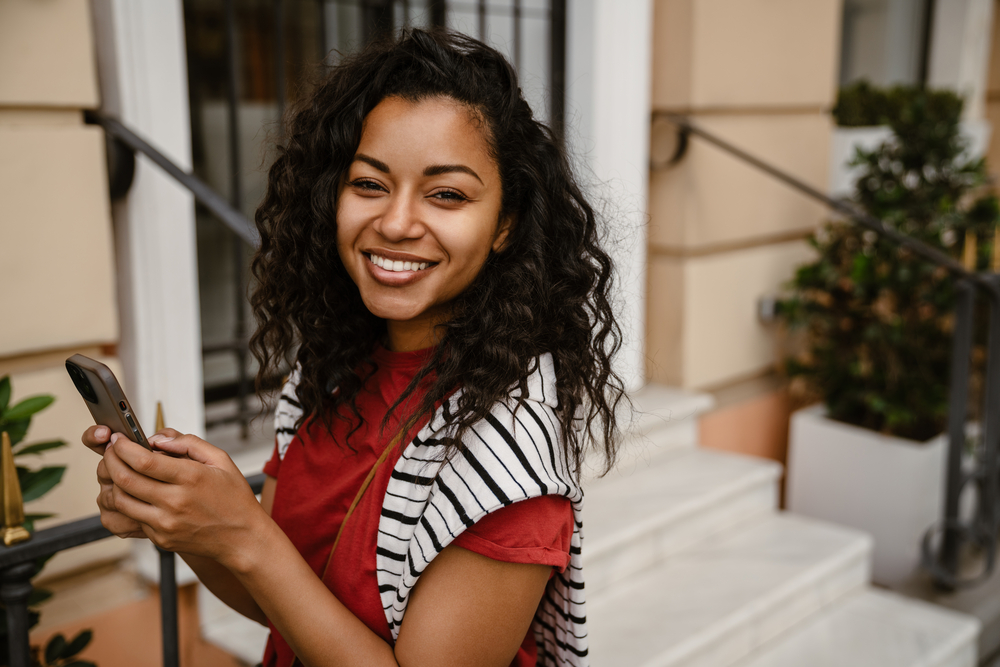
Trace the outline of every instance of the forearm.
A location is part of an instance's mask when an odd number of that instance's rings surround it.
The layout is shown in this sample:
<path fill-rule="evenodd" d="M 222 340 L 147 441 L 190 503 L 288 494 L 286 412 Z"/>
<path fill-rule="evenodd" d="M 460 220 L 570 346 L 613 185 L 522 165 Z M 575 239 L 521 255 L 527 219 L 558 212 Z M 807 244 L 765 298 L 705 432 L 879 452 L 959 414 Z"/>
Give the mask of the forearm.
<path fill-rule="evenodd" d="M 262 528 L 259 546 L 253 554 L 243 554 L 237 563 L 230 564 L 232 574 L 240 585 L 259 605 L 260 610 L 278 630 L 304 665 L 311 667 L 326 665 L 364 665 L 398 667 L 392 648 L 360 620 L 335 597 L 301 556 L 292 543 L 276 524 L 270 522 Z"/>
<path fill-rule="evenodd" d="M 217 597 L 230 607 L 241 614 L 263 625 L 267 625 L 268 618 L 249 592 L 231 571 L 213 559 L 196 555 L 180 553 L 180 555 L 196 574 L 201 582 Z"/>

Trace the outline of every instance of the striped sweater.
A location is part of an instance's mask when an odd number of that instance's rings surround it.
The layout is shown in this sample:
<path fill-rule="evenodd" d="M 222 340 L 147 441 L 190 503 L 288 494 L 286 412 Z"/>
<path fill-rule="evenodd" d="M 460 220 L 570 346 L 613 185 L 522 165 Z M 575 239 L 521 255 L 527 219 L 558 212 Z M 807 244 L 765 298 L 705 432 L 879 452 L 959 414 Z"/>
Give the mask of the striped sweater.
<path fill-rule="evenodd" d="M 575 524 L 571 542 L 570 563 L 565 572 L 551 577 L 532 624 L 538 648 L 538 665 L 584 667 L 588 664 L 583 573 L 581 566 L 582 526 L 581 516 L 583 493 L 562 460 L 562 433 L 556 414 L 556 380 L 552 357 L 548 354 L 541 356 L 534 372 L 529 376 L 525 399 L 518 405 L 519 389 L 512 389 L 508 402 L 497 404 L 488 416 L 466 432 L 463 451 L 442 465 L 446 448 L 440 441 L 450 431 L 447 416 L 455 409 L 460 391 L 451 396 L 405 448 L 393 470 L 382 508 L 376 550 L 376 564 L 380 595 L 393 638 L 397 638 L 410 595 L 426 566 L 458 535 L 486 515 L 518 501 L 549 494 L 564 496 L 572 502 Z M 294 393 L 299 374 L 294 371 L 282 391 L 275 418 L 279 454 L 282 458 L 295 433 L 295 424 L 303 414 Z"/>

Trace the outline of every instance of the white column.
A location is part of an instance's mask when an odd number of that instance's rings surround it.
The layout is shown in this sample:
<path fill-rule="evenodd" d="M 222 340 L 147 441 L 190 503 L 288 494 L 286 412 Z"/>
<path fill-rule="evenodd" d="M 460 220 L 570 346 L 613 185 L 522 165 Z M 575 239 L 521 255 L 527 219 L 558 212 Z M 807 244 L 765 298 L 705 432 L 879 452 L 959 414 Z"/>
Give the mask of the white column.
<path fill-rule="evenodd" d="M 647 200 L 648 194 L 652 24 L 652 0 L 573 0 L 568 2 L 567 49 L 567 139 L 583 182 L 591 181 L 594 203 L 599 212 L 605 213 L 610 225 L 606 242 L 617 268 L 619 322 L 624 334 L 624 344 L 618 367 L 631 390 L 644 385 L 645 288 L 647 249 Z"/>
<path fill-rule="evenodd" d="M 127 198 L 114 207 L 122 339 L 119 353 L 125 368 L 125 387 L 148 434 L 153 429 L 156 401 L 162 400 L 168 425 L 183 432 L 204 433 L 204 416 L 194 208 L 192 195 L 145 158 L 137 155 L 135 178 Z M 93 0 L 105 113 L 116 116 L 184 169 L 191 170 L 190 133 L 187 78 L 182 5 L 180 0 Z"/>
<path fill-rule="evenodd" d="M 993 26 L 992 17 L 994 0 L 947 0 L 936 2 L 932 26 L 928 84 L 934 88 L 949 88 L 964 96 L 966 101 L 963 115 L 966 120 L 979 120 L 984 118 L 990 46 Z"/>

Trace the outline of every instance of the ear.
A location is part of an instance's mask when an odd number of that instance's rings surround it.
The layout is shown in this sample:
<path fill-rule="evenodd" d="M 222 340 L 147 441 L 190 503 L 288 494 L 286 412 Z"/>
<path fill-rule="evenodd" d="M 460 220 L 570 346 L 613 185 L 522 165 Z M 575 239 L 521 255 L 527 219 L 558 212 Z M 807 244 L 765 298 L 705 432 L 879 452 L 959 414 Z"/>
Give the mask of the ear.
<path fill-rule="evenodd" d="M 499 221 L 498 225 L 491 248 L 493 252 L 498 253 L 506 249 L 508 237 L 514 225 L 514 215 L 508 215 L 502 217 Z"/>

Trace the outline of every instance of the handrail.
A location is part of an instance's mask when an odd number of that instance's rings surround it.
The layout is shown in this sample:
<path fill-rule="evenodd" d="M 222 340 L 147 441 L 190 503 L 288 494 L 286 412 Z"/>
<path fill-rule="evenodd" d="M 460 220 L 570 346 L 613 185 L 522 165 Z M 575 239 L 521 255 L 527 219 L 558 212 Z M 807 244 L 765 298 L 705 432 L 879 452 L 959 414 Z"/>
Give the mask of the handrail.
<path fill-rule="evenodd" d="M 679 139 L 674 155 L 662 165 L 651 164 L 652 169 L 674 165 L 682 159 L 687 148 L 689 135 L 697 136 L 803 194 L 846 216 L 850 220 L 911 251 L 916 255 L 946 269 L 955 277 L 956 302 L 948 401 L 948 452 L 946 464 L 946 485 L 942 519 L 927 529 L 920 544 L 921 564 L 940 588 L 951 590 L 983 582 L 995 569 L 998 551 L 997 533 L 1000 528 L 1000 374 L 1000 273 L 972 271 L 938 249 L 899 232 L 848 200 L 834 198 L 792 175 L 752 155 L 692 123 L 688 117 L 673 112 L 657 111 L 652 115 L 664 117 L 678 127 Z M 967 470 L 963 462 L 975 316 L 976 287 L 987 294 L 988 320 L 987 359 L 983 397 L 981 457 L 974 469 Z M 960 573 L 960 549 L 963 543 L 982 548 L 985 566 L 979 576 L 965 577 Z M 959 507 L 963 489 L 970 484 L 976 485 L 978 500 L 973 516 L 963 517 Z"/>
<path fill-rule="evenodd" d="M 98 514 L 35 532 L 29 540 L 7 547 L 0 544 L 0 570 L 19 564 L 31 562 L 38 558 L 103 539 L 112 535 L 102 524 Z M 259 494 L 264 483 L 265 475 L 262 473 L 245 478 L 255 494 Z"/>
<path fill-rule="evenodd" d="M 6 609 L 7 621 L 8 653 L 5 664 L 15 667 L 28 667 L 32 664 L 29 631 L 28 600 L 33 590 L 32 579 L 36 574 L 36 561 L 40 558 L 74 547 L 98 541 L 112 535 L 101 523 L 99 514 L 32 533 L 30 540 L 8 547 L 0 546 L 0 600 Z M 163 664 L 167 667 L 178 667 L 180 663 L 175 553 L 158 548 L 159 556 Z M 260 493 L 266 476 L 262 473 L 245 478 L 255 495 Z"/>
<path fill-rule="evenodd" d="M 654 116 L 663 116 L 679 127 L 680 133 L 698 136 L 733 156 L 770 175 L 803 194 L 850 218 L 860 225 L 888 238 L 927 260 L 944 268 L 957 276 L 971 280 L 989 289 L 993 289 L 993 284 L 985 276 L 967 269 L 959 262 L 933 247 L 894 229 L 878 218 L 857 208 L 856 204 L 847 200 L 834 198 L 792 175 L 754 156 L 696 125 L 687 116 L 667 111 L 655 111 Z M 671 162 L 678 160 L 682 155 L 676 155 Z"/>
<path fill-rule="evenodd" d="M 86 122 L 99 125 L 108 133 L 132 149 L 145 155 L 190 192 L 221 221 L 251 247 L 259 248 L 260 240 L 256 230 L 243 214 L 231 205 L 202 180 L 181 168 L 143 138 L 117 120 L 99 111 L 86 111 Z"/>

